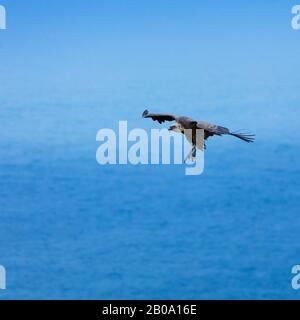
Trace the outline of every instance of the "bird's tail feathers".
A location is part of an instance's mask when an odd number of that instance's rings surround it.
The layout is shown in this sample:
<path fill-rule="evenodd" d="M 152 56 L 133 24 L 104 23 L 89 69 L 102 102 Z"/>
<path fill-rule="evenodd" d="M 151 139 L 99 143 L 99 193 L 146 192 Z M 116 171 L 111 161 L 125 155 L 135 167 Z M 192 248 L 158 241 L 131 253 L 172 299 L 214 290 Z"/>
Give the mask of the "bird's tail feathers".
<path fill-rule="evenodd" d="M 253 134 L 247 133 L 235 132 L 231 132 L 230 135 L 234 136 L 248 143 L 251 143 L 255 141 L 255 135 Z"/>

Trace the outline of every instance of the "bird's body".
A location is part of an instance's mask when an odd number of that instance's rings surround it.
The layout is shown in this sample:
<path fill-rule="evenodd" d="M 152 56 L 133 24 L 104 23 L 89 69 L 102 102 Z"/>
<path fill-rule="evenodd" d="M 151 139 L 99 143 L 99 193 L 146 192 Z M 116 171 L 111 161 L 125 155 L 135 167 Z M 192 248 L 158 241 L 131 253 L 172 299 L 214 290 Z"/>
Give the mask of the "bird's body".
<path fill-rule="evenodd" d="M 160 124 L 166 121 L 174 121 L 177 123 L 175 125 L 170 127 L 169 130 L 184 134 L 193 147 L 192 152 L 193 158 L 196 153 L 196 148 L 202 150 L 206 147 L 204 141 L 210 137 L 215 136 L 230 135 L 238 138 L 248 143 L 254 142 L 255 135 L 236 132 L 232 132 L 227 128 L 217 125 L 212 124 L 204 121 L 197 121 L 188 117 L 182 116 L 176 116 L 168 114 L 150 114 L 146 109 L 143 114 L 143 118 L 150 118 L 154 121 L 158 121 Z M 202 136 L 199 132 L 203 132 Z"/>

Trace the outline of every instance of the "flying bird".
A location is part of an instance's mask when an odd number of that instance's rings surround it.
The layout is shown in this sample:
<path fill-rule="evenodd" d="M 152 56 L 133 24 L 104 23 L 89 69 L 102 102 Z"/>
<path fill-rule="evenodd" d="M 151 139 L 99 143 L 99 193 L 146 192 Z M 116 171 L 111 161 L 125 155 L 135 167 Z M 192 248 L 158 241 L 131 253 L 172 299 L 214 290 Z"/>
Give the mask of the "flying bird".
<path fill-rule="evenodd" d="M 185 160 L 189 159 L 194 160 L 196 156 L 197 149 L 203 151 L 206 147 L 205 142 L 209 137 L 216 136 L 230 135 L 240 139 L 248 143 L 252 143 L 255 139 L 255 135 L 248 133 L 235 132 L 231 132 L 228 128 L 217 125 L 212 124 L 204 121 L 197 121 L 188 117 L 182 116 L 176 116 L 169 114 L 154 114 L 150 113 L 146 109 L 143 114 L 143 118 L 150 118 L 154 121 L 158 121 L 160 124 L 166 121 L 171 122 L 175 120 L 176 124 L 169 127 L 169 131 L 172 131 L 184 134 L 187 139 L 192 146 L 192 149 Z M 201 137 L 201 132 L 203 133 Z"/>

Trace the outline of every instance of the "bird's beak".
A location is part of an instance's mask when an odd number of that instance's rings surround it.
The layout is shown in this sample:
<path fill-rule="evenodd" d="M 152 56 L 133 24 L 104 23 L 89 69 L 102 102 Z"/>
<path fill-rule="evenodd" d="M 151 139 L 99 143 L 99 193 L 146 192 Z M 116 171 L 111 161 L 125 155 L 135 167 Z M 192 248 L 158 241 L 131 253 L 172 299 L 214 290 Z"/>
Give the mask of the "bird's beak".
<path fill-rule="evenodd" d="M 174 127 L 175 126 L 170 126 L 172 127 L 169 127 L 168 131 L 173 131 Z"/>

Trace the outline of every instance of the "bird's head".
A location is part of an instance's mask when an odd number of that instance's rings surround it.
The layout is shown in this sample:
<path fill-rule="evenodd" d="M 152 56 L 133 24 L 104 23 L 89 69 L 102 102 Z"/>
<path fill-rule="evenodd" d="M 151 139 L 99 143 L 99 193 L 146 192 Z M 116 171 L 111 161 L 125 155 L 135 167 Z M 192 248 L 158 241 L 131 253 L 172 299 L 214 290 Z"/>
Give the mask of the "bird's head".
<path fill-rule="evenodd" d="M 174 125 L 170 126 L 168 130 L 171 131 L 181 133 L 183 132 L 183 129 L 181 125 L 177 123 Z"/>

